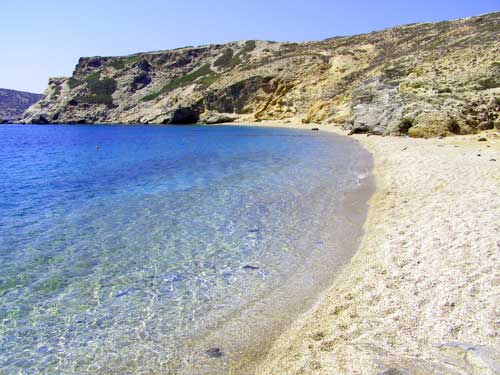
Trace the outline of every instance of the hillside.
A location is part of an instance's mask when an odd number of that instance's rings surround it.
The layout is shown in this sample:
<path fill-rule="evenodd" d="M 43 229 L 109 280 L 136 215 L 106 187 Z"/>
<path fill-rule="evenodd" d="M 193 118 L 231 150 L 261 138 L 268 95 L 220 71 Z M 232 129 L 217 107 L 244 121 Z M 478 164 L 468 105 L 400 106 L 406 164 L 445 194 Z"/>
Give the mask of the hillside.
<path fill-rule="evenodd" d="M 25 110 L 35 103 L 40 99 L 42 95 L 12 90 L 4 89 L 0 89 L 0 121 L 11 121 L 18 120 L 22 115 Z"/>
<path fill-rule="evenodd" d="M 253 121 L 276 119 L 292 122 L 337 124 L 356 132 L 369 132 L 377 134 L 408 134 L 415 137 L 424 137 L 471 133 L 500 126 L 500 12 L 447 22 L 413 24 L 355 36 L 338 37 L 317 42 L 291 43 L 260 41 L 247 41 L 138 54 L 122 57 L 81 57 L 71 78 L 51 78 L 42 99 L 25 113 L 22 121 L 28 123 L 152 123 L 158 124 L 215 123 L 232 120 Z"/>

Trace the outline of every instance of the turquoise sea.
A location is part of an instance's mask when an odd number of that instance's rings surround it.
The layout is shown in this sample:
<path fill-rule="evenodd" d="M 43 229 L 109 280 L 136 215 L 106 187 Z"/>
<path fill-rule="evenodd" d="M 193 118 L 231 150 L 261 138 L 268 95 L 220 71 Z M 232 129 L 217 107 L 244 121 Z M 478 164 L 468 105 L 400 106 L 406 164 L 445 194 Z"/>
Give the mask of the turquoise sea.
<path fill-rule="evenodd" d="M 323 132 L 286 129 L 224 126 L 181 126 L 62 125 L 54 126 L 0 125 L 0 374 L 196 374 L 223 373 L 236 364 L 260 354 L 273 337 L 311 304 L 333 279 L 337 268 L 350 257 L 360 233 L 370 189 L 371 157 L 350 139 Z"/>

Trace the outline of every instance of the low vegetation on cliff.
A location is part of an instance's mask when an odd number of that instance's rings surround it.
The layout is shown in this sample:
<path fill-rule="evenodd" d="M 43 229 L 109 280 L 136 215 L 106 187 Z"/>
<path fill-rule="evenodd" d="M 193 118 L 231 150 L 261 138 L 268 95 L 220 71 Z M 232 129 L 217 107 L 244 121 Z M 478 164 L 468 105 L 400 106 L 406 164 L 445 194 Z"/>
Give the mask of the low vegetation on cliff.
<path fill-rule="evenodd" d="M 42 99 L 25 113 L 23 122 L 34 123 L 215 123 L 230 120 L 276 120 L 334 124 L 343 126 L 354 132 L 367 132 L 377 134 L 406 134 L 416 137 L 444 136 L 450 134 L 467 134 L 500 126 L 500 12 L 453 21 L 407 25 L 356 36 L 338 37 L 317 42 L 287 43 L 260 41 L 246 41 L 139 54 L 123 57 L 97 57 L 81 58 L 71 78 L 52 78 Z"/>

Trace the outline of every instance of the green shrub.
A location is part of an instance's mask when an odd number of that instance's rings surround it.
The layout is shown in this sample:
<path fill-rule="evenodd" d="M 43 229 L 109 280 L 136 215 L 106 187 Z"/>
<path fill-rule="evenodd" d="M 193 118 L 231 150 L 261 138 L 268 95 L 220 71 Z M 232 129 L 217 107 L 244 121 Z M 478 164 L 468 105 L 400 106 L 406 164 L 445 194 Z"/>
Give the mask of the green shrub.
<path fill-rule="evenodd" d="M 109 63 L 110 66 L 117 70 L 120 70 L 125 68 L 125 65 L 123 61 L 121 60 L 116 60 Z"/>
<path fill-rule="evenodd" d="M 100 79 L 100 72 L 95 72 L 90 75 L 86 78 L 87 84 L 92 94 L 97 95 L 112 95 L 116 91 L 117 85 L 116 81 L 111 78 Z"/>
<path fill-rule="evenodd" d="M 241 64 L 241 58 L 240 60 L 241 53 L 240 53 L 236 55 L 231 59 L 229 66 L 232 68 L 236 67 L 237 65 Z"/>
<path fill-rule="evenodd" d="M 93 73 L 86 77 L 86 81 L 90 94 L 88 95 L 81 95 L 75 98 L 76 101 L 91 104 L 104 104 L 111 107 L 113 105 L 113 101 L 112 94 L 117 90 L 117 83 L 115 79 L 109 78 L 100 79 L 101 72 L 98 71 Z"/>
<path fill-rule="evenodd" d="M 95 94 L 97 95 L 92 95 L 88 97 L 87 98 L 87 102 L 93 104 L 104 104 L 110 107 L 111 106 L 113 105 L 113 100 L 111 95 L 101 94 Z"/>
<path fill-rule="evenodd" d="M 241 61 L 240 56 L 244 53 L 242 52 L 237 53 L 239 54 L 233 55 L 233 50 L 229 49 L 224 52 L 222 56 L 217 59 L 214 63 L 214 66 L 218 67 L 227 68 L 233 68 L 239 64 L 241 63 Z"/>
<path fill-rule="evenodd" d="M 99 82 L 101 72 L 99 71 L 92 73 L 85 78 L 86 82 L 90 85 L 95 84 L 98 80 Z"/>
<path fill-rule="evenodd" d="M 114 79 L 110 78 L 105 78 L 107 79 L 100 80 L 90 86 L 91 91 L 95 94 L 98 95 L 111 95 L 116 91 L 117 85 L 116 81 Z"/>
<path fill-rule="evenodd" d="M 138 62 L 141 58 L 141 56 L 139 55 L 132 55 L 134 56 L 130 56 L 124 59 L 123 62 L 125 65 L 132 64 Z"/>
<path fill-rule="evenodd" d="M 213 74 L 213 72 L 210 68 L 210 64 L 206 64 L 199 68 L 199 69 L 180 78 L 179 81 L 182 83 L 186 83 L 191 82 L 195 80 L 200 77 L 210 74 Z"/>
<path fill-rule="evenodd" d="M 79 96 L 74 99 L 78 102 L 80 102 L 90 104 L 103 104 L 108 106 L 109 107 L 113 106 L 113 99 L 111 95 L 103 94 L 92 94 L 94 95 L 80 96 Z"/>
<path fill-rule="evenodd" d="M 213 76 L 214 72 L 210 68 L 210 64 L 206 64 L 192 73 L 189 73 L 181 77 L 170 82 L 157 92 L 147 95 L 140 100 L 145 101 L 149 101 L 154 99 L 166 93 L 175 89 L 189 84 L 201 77 L 208 76 Z"/>
<path fill-rule="evenodd" d="M 232 49 L 226 49 L 223 54 L 214 62 L 214 66 L 219 67 L 225 67 L 229 66 L 233 57 L 233 53 Z"/>
<path fill-rule="evenodd" d="M 230 59 L 227 65 L 227 67 L 232 69 L 233 68 L 242 63 L 240 61 L 256 48 L 256 41 L 252 40 L 248 40 L 250 41 L 246 41 L 244 45 L 240 51 Z"/>
<path fill-rule="evenodd" d="M 246 41 L 245 44 L 240 52 L 241 54 L 246 53 L 252 52 L 256 47 L 256 41 L 252 40 L 248 40 L 250 41 Z"/>
<path fill-rule="evenodd" d="M 73 89 L 81 85 L 83 82 L 73 77 L 70 77 L 67 82 L 70 89 Z"/>
<path fill-rule="evenodd" d="M 149 101 L 153 100 L 163 94 L 162 90 L 147 95 L 141 98 L 142 101 Z"/>
<path fill-rule="evenodd" d="M 219 76 L 211 74 L 213 75 L 208 75 L 199 79 L 198 82 L 203 85 L 205 86 L 209 86 L 213 83 L 219 78 L 217 77 Z"/>

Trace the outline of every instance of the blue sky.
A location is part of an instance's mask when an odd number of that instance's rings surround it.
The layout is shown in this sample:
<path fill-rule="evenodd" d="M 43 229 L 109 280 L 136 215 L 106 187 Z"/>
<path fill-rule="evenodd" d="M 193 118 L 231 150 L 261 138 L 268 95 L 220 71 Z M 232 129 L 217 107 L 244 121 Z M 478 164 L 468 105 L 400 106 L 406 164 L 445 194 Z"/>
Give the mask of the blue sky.
<path fill-rule="evenodd" d="M 380 0 L 309 0 L 305 1 L 289 0 L 212 1 L 207 0 L 32 0 L 0 0 L 0 87 L 37 92 L 43 92 L 49 76 L 69 76 L 80 56 L 107 55 L 121 55 L 138 52 L 247 39 L 259 39 L 283 41 L 298 41 L 322 39 L 335 36 L 361 33 L 401 24 L 460 18 L 500 10 L 500 0 L 402 0 L 396 1 Z"/>

